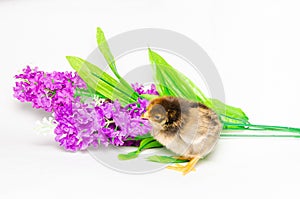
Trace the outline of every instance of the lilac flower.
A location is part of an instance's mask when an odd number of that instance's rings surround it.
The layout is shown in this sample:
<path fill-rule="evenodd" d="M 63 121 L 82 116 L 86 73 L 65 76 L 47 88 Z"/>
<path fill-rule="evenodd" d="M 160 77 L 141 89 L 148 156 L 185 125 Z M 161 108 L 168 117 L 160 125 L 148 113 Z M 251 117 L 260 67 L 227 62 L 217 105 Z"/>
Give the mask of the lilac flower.
<path fill-rule="evenodd" d="M 28 65 L 27 68 L 23 69 L 23 73 L 15 76 L 19 80 L 14 88 L 14 96 L 22 102 L 31 102 L 34 108 L 41 108 L 49 112 L 53 112 L 56 125 L 54 132 L 56 135 L 55 140 L 67 150 L 71 151 L 84 150 L 91 146 L 97 147 L 100 143 L 106 146 L 110 144 L 118 146 L 127 145 L 135 145 L 138 143 L 128 139 L 145 134 L 151 130 L 151 126 L 147 120 L 141 119 L 141 115 L 145 112 L 148 104 L 147 100 L 139 98 L 136 103 L 128 104 L 123 108 L 117 100 L 113 102 L 109 100 L 99 100 L 90 103 L 84 102 L 78 97 L 74 98 L 75 88 L 86 89 L 86 84 L 76 73 L 66 72 L 56 72 L 48 73 L 39 71 L 37 67 L 32 70 Z M 131 85 L 138 94 L 146 94 L 159 95 L 153 83 L 150 89 L 146 90 L 142 85 L 136 84 Z"/>
<path fill-rule="evenodd" d="M 136 103 L 130 104 L 123 108 L 120 105 L 116 100 L 114 103 L 115 110 L 113 112 L 113 119 L 116 125 L 120 128 L 120 132 L 119 135 L 120 135 L 127 139 L 128 138 L 132 138 L 137 136 L 138 135 L 143 135 L 147 133 L 151 130 L 151 127 L 148 121 L 141 118 L 141 116 L 146 110 L 146 106 L 147 104 L 142 99 L 138 99 L 138 103 Z M 144 103 L 139 103 L 142 102 Z"/>
<path fill-rule="evenodd" d="M 157 91 L 155 84 L 151 84 L 150 87 L 150 89 L 146 90 L 145 89 L 143 85 L 138 83 L 133 84 L 131 85 L 134 90 L 140 95 L 143 94 L 158 95 L 160 94 Z"/>
<path fill-rule="evenodd" d="M 55 119 L 58 124 L 55 130 L 56 135 L 56 141 L 67 150 L 74 151 L 83 150 L 92 145 L 97 148 L 99 142 L 105 146 L 111 144 L 117 146 L 127 145 L 125 146 L 136 145 L 139 143 L 132 140 L 128 140 L 128 138 L 133 138 L 139 135 L 147 134 L 152 128 L 148 120 L 141 119 L 141 115 L 145 112 L 148 104 L 147 100 L 139 98 L 137 103 L 129 104 L 123 108 L 117 100 L 113 102 L 108 100 L 96 105 L 94 104 L 85 104 L 81 102 L 78 97 L 70 106 L 59 107 L 55 113 Z M 140 93 L 155 93 L 155 91 L 145 91 L 141 88 L 136 87 Z"/>
<path fill-rule="evenodd" d="M 149 132 L 151 129 L 149 122 L 140 118 L 140 114 L 144 112 L 138 111 L 139 114 L 131 114 L 127 109 L 122 107 L 118 101 L 110 102 L 104 102 L 99 106 L 95 106 L 92 104 L 87 104 L 80 102 L 80 98 L 76 98 L 72 105 L 59 107 L 55 112 L 55 118 L 57 125 L 55 129 L 56 141 L 67 150 L 74 151 L 83 150 L 92 145 L 97 148 L 99 142 L 106 146 L 110 144 L 118 146 L 124 145 L 125 141 L 129 138 L 133 138 L 139 135 L 143 135 Z M 136 106 L 136 104 L 131 104 L 132 106 Z M 145 110 L 144 106 L 141 110 Z"/>
<path fill-rule="evenodd" d="M 15 78 L 19 80 L 14 88 L 14 97 L 23 102 L 31 102 L 34 108 L 41 108 L 48 112 L 52 112 L 61 106 L 70 105 L 74 99 L 74 93 L 76 88 L 86 88 L 86 84 L 84 82 L 77 74 L 78 73 L 73 74 L 72 72 L 56 72 L 48 73 L 41 71 L 40 72 L 36 66 L 33 70 L 28 65 L 23 71 L 23 73 L 15 76 Z"/>
<path fill-rule="evenodd" d="M 81 148 L 82 144 L 79 142 L 79 138 L 77 137 L 78 133 L 77 129 L 75 127 L 75 121 L 72 117 L 73 115 L 72 104 L 68 105 L 62 106 L 57 109 L 55 113 L 55 121 L 57 124 L 56 128 L 55 128 L 54 132 L 56 135 L 55 140 L 60 143 L 61 146 L 65 146 L 63 147 L 67 150 L 73 151 L 76 151 Z"/>
<path fill-rule="evenodd" d="M 137 118 L 141 117 L 141 116 L 145 111 L 146 113 L 146 108 L 148 104 L 148 101 L 145 99 L 138 98 L 138 103 L 135 103 L 129 104 L 126 106 L 125 107 L 131 116 L 133 118 Z"/>
<path fill-rule="evenodd" d="M 79 98 L 77 97 L 71 105 L 66 105 L 58 108 L 54 113 L 57 126 L 55 129 L 56 138 L 54 139 L 62 145 L 66 150 L 75 151 L 80 150 L 84 150 L 88 147 L 92 145 L 97 148 L 99 138 L 103 142 L 105 141 L 99 130 L 105 126 L 105 122 L 103 117 L 98 117 L 95 107 L 91 107 L 87 104 L 81 103 Z"/>

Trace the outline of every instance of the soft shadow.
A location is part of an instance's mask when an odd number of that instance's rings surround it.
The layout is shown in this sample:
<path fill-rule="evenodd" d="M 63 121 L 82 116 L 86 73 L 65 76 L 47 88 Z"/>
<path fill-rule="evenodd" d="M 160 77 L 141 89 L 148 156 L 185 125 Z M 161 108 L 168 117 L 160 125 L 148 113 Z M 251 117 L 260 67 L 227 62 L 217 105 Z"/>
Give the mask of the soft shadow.
<path fill-rule="evenodd" d="M 32 145 L 34 145 L 40 147 L 45 147 L 54 149 L 58 151 L 59 152 L 75 153 L 75 152 L 65 150 L 64 148 L 59 145 L 59 143 L 55 142 L 56 141 L 50 138 L 49 140 L 40 140 L 33 142 L 32 141 Z M 88 151 L 86 150 L 84 151 L 80 151 L 76 152 L 76 153 L 80 152 L 82 154 L 88 154 Z"/>
<path fill-rule="evenodd" d="M 44 111 L 45 110 L 33 108 L 31 104 L 27 103 L 20 103 L 19 101 L 15 101 L 14 103 L 14 107 L 20 111 L 24 112 L 22 113 L 34 115 L 39 118 L 48 117 L 52 115 L 52 113 Z"/>

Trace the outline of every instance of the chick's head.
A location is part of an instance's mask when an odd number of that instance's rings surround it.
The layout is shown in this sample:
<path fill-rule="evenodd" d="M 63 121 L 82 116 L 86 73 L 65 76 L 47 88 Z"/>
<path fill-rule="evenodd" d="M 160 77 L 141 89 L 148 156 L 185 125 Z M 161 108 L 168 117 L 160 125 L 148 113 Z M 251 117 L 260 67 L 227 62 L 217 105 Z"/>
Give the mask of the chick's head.
<path fill-rule="evenodd" d="M 147 111 L 144 115 L 144 117 L 148 119 L 154 127 L 165 127 L 163 126 L 167 124 L 171 124 L 174 122 L 179 119 L 181 111 L 180 110 L 180 105 L 178 100 L 174 97 L 160 97 L 162 98 L 157 98 L 151 101 L 147 107 Z"/>

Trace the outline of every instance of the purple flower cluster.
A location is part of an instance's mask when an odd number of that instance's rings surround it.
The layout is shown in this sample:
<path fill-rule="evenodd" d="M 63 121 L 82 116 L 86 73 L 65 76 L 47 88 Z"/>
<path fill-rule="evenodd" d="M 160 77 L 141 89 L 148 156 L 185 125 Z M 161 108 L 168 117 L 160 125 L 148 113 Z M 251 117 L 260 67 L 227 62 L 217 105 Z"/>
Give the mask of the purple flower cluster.
<path fill-rule="evenodd" d="M 141 116 L 146 110 L 148 104 L 147 100 L 139 98 L 136 103 L 128 104 L 123 108 L 117 100 L 113 102 L 107 100 L 101 103 L 91 102 L 84 102 L 78 97 L 74 97 L 76 88 L 86 89 L 86 85 L 82 79 L 76 73 L 68 72 L 56 72 L 48 73 L 41 71 L 36 68 L 32 69 L 28 66 L 22 71 L 24 73 L 14 76 L 19 80 L 14 88 L 14 96 L 22 102 L 31 102 L 34 108 L 41 108 L 46 111 L 54 113 L 56 127 L 54 131 L 56 135 L 55 140 L 67 150 L 71 151 L 84 150 L 91 146 L 97 147 L 100 143 L 106 146 L 110 144 L 118 146 L 136 144 L 132 141 L 129 141 L 129 138 L 133 138 L 139 135 L 143 135 L 147 133 L 151 130 L 151 126 L 148 120 L 141 119 Z M 158 95 L 154 84 L 147 91 L 143 86 L 136 83 L 132 85 L 133 89 L 139 94 L 147 94 Z"/>
<path fill-rule="evenodd" d="M 55 140 L 61 144 L 66 150 L 73 151 L 82 150 L 86 149 L 89 145 L 98 146 L 98 139 L 100 136 L 97 131 L 100 127 L 100 126 L 104 124 L 104 121 L 101 122 L 97 116 L 95 109 L 92 107 L 88 107 L 88 104 L 81 103 L 78 96 L 71 104 L 59 107 L 54 114 L 55 118 L 55 122 L 57 125 L 54 131 L 56 135 Z"/>
<path fill-rule="evenodd" d="M 55 119 L 58 125 L 55 130 L 56 137 L 56 141 L 67 150 L 73 151 L 84 150 L 91 145 L 97 147 L 100 143 L 106 146 L 110 144 L 118 146 L 124 145 L 125 141 L 129 138 L 133 138 L 138 135 L 142 135 L 147 133 L 151 130 L 151 126 L 148 121 L 140 118 L 141 114 L 145 111 L 146 105 L 145 101 L 139 99 L 139 103 L 130 104 L 123 108 L 118 101 L 111 102 L 107 101 L 98 106 L 94 106 L 93 103 L 85 104 L 80 102 L 79 98 L 76 98 L 75 102 L 70 106 L 61 107 L 55 114 Z"/>
<path fill-rule="evenodd" d="M 151 84 L 150 87 L 150 89 L 146 90 L 145 91 L 145 87 L 142 84 L 136 83 L 131 85 L 134 90 L 139 94 L 146 94 L 155 95 L 159 95 L 155 86 L 155 84 Z"/>
<path fill-rule="evenodd" d="M 23 71 L 23 73 L 15 76 L 16 80 L 17 79 L 21 81 L 16 82 L 16 86 L 13 88 L 14 92 L 14 97 L 23 102 L 31 102 L 34 108 L 41 108 L 48 112 L 52 112 L 62 106 L 70 105 L 74 98 L 74 94 L 76 87 L 81 88 L 86 88 L 86 84 L 84 82 L 77 74 L 78 73 L 73 74 L 72 72 L 56 72 L 48 73 L 43 71 L 39 71 L 37 67 L 32 70 L 28 65 Z"/>

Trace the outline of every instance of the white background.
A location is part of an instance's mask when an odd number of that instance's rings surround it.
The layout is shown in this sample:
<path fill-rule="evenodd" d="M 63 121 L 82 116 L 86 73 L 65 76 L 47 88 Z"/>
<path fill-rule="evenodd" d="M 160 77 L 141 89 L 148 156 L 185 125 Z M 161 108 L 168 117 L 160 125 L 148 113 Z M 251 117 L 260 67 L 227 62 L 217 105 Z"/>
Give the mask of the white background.
<path fill-rule="evenodd" d="M 47 115 L 42 111 L 36 111 L 12 98 L 13 75 L 28 64 L 49 71 L 58 70 L 63 71 L 71 69 L 65 59 L 65 55 L 75 55 L 85 58 L 96 48 L 95 31 L 97 26 L 102 27 L 108 37 L 137 28 L 153 27 L 174 30 L 187 36 L 202 46 L 215 63 L 222 79 L 226 95 L 226 103 L 243 108 L 253 123 L 259 123 L 300 127 L 299 87 L 300 83 L 299 72 L 300 61 L 299 56 L 300 36 L 300 6 L 297 1 L 283 0 L 259 0 L 249 1 L 243 0 L 211 1 L 187 0 L 183 1 L 167 0 L 112 0 L 103 2 L 88 0 L 84 1 L 74 0 L 70 1 L 0 0 L 0 89 L 1 93 L 0 104 L 1 115 L 0 160 L 0 198 L 133 198 L 184 197 L 211 198 L 299 198 L 300 172 L 300 139 L 221 139 L 214 152 L 207 160 L 201 162 L 197 167 L 197 171 L 183 177 L 179 173 L 167 170 L 145 175 L 130 175 L 116 172 L 100 164 L 86 152 L 70 153 L 61 149 L 51 135 L 45 137 L 36 135 L 33 131 L 35 121 Z"/>

